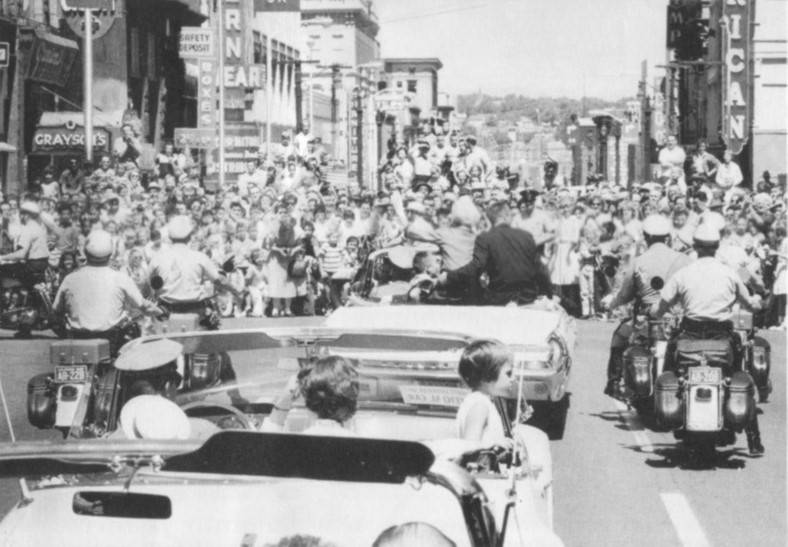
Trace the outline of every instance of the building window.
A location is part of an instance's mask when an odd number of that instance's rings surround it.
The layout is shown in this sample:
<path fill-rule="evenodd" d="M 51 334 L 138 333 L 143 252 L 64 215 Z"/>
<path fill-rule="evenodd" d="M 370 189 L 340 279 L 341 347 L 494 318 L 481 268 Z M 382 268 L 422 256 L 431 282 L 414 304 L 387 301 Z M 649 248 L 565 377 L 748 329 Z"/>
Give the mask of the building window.
<path fill-rule="evenodd" d="M 408 80 L 407 83 L 407 91 L 412 93 L 416 93 L 417 91 L 417 80 Z"/>
<path fill-rule="evenodd" d="M 344 34 L 334 34 L 333 33 L 332 38 L 336 39 L 340 39 L 344 38 Z"/>
<path fill-rule="evenodd" d="M 399 79 L 396 83 L 396 87 L 398 88 L 402 88 L 403 86 L 403 82 L 400 80 Z"/>
<path fill-rule="evenodd" d="M 319 35 L 312 34 L 314 35 L 309 35 L 309 38 L 312 40 L 317 40 L 321 38 L 321 35 L 317 34 Z"/>

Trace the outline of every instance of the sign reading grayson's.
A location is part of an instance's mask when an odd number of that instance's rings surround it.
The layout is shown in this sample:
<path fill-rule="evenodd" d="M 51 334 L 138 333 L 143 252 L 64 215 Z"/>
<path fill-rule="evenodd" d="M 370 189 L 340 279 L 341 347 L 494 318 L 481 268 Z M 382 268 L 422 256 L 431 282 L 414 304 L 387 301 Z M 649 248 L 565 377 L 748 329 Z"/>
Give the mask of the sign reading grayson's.
<path fill-rule="evenodd" d="M 728 148 L 735 154 L 739 154 L 748 140 L 750 122 L 752 114 L 750 94 L 752 43 L 751 14 L 750 4 L 752 0 L 725 0 L 723 4 L 723 20 L 726 32 L 723 41 L 724 60 L 726 75 L 723 91 L 723 138 Z"/>
<path fill-rule="evenodd" d="M 32 145 L 32 153 L 75 153 L 84 151 L 85 136 L 83 127 L 72 126 L 40 127 L 34 133 Z M 108 151 L 111 140 L 108 129 L 94 127 L 93 138 L 94 150 Z"/>

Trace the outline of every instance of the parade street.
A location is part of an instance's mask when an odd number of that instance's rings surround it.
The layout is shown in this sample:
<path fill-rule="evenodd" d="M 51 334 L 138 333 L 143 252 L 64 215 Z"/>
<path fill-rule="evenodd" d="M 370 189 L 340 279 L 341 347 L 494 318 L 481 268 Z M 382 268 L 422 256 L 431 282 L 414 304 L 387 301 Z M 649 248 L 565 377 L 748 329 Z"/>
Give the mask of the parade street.
<path fill-rule="evenodd" d="M 607 348 L 614 323 L 579 322 L 577 357 L 570 382 L 571 404 L 564 439 L 551 442 L 555 482 L 555 529 L 567 546 L 640 544 L 646 546 L 683 545 L 687 546 L 756 544 L 763 547 L 783 545 L 785 534 L 786 442 L 785 333 L 765 332 L 765 337 L 771 342 L 773 359 L 772 375 L 775 388 L 768 403 L 761 405 L 760 424 L 766 452 L 762 458 L 749 458 L 743 434 L 739 436 L 735 450 L 719 449 L 728 458 L 721 457 L 715 469 L 685 469 L 672 434 L 646 430 L 636 415 L 602 394 Z M 2 379 L 17 439 L 56 439 L 54 432 L 34 430 L 27 422 L 25 414 L 26 383 L 31 376 L 49 370 L 49 338 L 21 341 L 10 339 L 11 332 L 0 333 L 3 355 Z M 320 324 L 321 317 L 270 320 L 226 319 L 223 328 Z M 0 509 L 4 515 L 19 498 L 17 481 L 6 480 L 0 491 Z M 0 438 L 9 441 L 7 423 L 1 420 Z M 751 537 L 753 523 L 760 523 L 758 539 Z"/>

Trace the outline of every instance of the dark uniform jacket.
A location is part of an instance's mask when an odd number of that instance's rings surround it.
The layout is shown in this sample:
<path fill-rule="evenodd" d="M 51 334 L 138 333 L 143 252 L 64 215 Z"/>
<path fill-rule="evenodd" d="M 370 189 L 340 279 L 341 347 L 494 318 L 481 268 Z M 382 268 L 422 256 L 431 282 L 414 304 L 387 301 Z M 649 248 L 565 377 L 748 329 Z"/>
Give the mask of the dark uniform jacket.
<path fill-rule="evenodd" d="M 487 304 L 503 305 L 513 301 L 520 303 L 530 303 L 540 295 L 552 296 L 552 290 L 549 274 L 540 259 L 533 237 L 525 231 L 502 224 L 478 235 L 474 244 L 473 257 L 470 263 L 456 270 L 448 272 L 448 282 L 450 286 L 474 283 L 481 273 L 486 272 L 489 277 Z"/>

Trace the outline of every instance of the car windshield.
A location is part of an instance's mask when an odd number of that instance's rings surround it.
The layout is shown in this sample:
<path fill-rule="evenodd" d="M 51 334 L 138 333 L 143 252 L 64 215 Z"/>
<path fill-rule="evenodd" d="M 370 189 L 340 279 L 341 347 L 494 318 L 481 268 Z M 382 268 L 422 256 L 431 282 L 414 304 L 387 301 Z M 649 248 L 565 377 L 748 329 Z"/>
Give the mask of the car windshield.
<path fill-rule="evenodd" d="M 184 356 L 178 363 L 184 378 L 176 398 L 177 403 L 188 410 L 191 416 L 211 416 L 231 405 L 243 411 L 259 423 L 270 410 L 275 399 L 281 394 L 288 379 L 313 361 L 323 356 L 338 355 L 350 359 L 360 373 L 359 409 L 414 411 L 422 408 L 443 409 L 452 417 L 467 391 L 461 384 L 457 371 L 459 355 L 469 339 L 458 335 L 351 330 L 311 329 L 271 329 L 264 331 L 225 331 L 169 336 L 184 345 Z"/>

